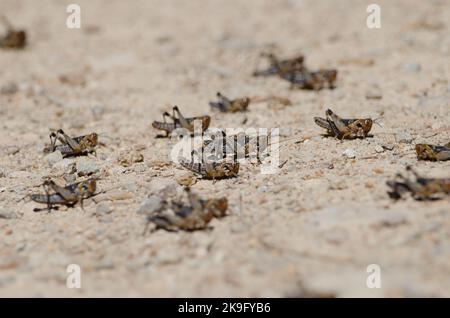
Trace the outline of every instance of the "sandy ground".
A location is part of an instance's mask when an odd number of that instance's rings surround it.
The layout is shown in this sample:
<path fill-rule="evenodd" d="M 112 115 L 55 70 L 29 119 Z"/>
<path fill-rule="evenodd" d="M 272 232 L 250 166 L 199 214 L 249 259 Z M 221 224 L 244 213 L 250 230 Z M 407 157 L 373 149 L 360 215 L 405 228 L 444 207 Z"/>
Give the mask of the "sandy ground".
<path fill-rule="evenodd" d="M 388 198 L 385 182 L 410 163 L 425 176 L 450 176 L 450 162 L 418 162 L 412 146 L 415 142 L 445 143 L 450 140 L 450 1 L 376 1 L 381 7 L 381 29 L 366 28 L 366 6 L 373 1 L 99 1 L 77 1 L 81 6 L 82 29 L 66 29 L 66 5 L 74 1 L 0 0 L 0 12 L 29 33 L 29 46 L 23 51 L 0 51 L 0 215 L 0 296 L 143 296 L 148 297 L 181 296 L 308 296 L 313 295 L 379 297 L 450 296 L 450 199 L 422 203 L 409 198 L 395 203 Z M 277 175 L 261 175 L 258 165 L 242 165 L 238 178 L 216 182 L 199 179 L 192 189 L 204 197 L 227 196 L 230 202 L 229 217 L 212 221 L 212 231 L 170 233 L 161 230 L 144 236 L 145 216 L 137 213 L 142 202 L 150 195 L 176 186 L 175 178 L 187 173 L 179 166 L 171 165 L 168 155 L 174 141 L 154 138 L 156 134 L 150 123 L 176 103 L 186 115 L 211 114 L 213 127 L 243 127 L 280 127 L 284 138 L 321 134 L 312 117 L 322 116 L 328 107 L 343 117 L 382 117 L 382 127 L 373 126 L 374 138 L 340 142 L 331 138 L 315 137 L 301 144 L 285 143 L 281 149 L 281 160 L 289 160 Z M 39 213 L 32 212 L 38 205 L 25 197 L 40 192 L 43 178 L 50 175 L 60 181 L 69 164 L 86 162 L 98 168 L 99 190 L 128 192 L 128 199 L 101 202 L 87 201 L 86 206 Z M 252 78 L 253 69 L 265 63 L 257 56 L 270 48 L 286 58 L 302 51 L 310 68 L 330 67 L 339 69 L 337 88 L 318 92 L 291 90 L 288 83 L 276 78 Z M 42 151 L 51 129 L 63 128 L 73 136 L 97 131 L 103 144 L 97 151 L 97 156 L 50 164 Z M 246 114 L 213 114 L 208 105 L 218 89 L 232 97 L 279 95 L 291 99 L 294 105 L 283 108 L 271 107 L 267 103 L 253 104 Z M 73 263 L 82 266 L 82 289 L 66 288 L 66 266 Z M 132 148 L 143 153 L 144 161 L 125 168 L 118 163 L 118 152 Z M 366 286 L 368 264 L 378 264 L 381 269 L 381 289 L 371 289 Z M 395 134 L 410 134 L 413 143 L 396 143 Z M 341 154 L 347 149 L 355 150 L 356 158 L 350 160 Z M 381 145 L 391 149 L 379 152 Z M 378 94 L 379 99 L 366 98 Z"/>

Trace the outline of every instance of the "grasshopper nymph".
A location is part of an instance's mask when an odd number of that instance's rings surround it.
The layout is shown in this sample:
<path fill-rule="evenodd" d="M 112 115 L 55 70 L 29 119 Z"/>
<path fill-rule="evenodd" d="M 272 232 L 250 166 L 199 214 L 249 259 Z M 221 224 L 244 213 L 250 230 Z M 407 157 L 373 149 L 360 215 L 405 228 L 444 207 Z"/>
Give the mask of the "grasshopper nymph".
<path fill-rule="evenodd" d="M 53 152 L 58 150 L 62 153 L 63 157 L 69 157 L 73 156 L 86 155 L 89 153 L 95 153 L 95 148 L 98 142 L 98 137 L 97 133 L 93 133 L 86 135 L 75 137 L 71 137 L 66 134 L 62 129 L 56 130 L 58 131 L 50 133 L 50 146 L 44 149 L 44 152 Z M 57 145 L 57 141 L 61 142 Z"/>
<path fill-rule="evenodd" d="M 281 77 L 287 80 L 292 83 L 292 88 L 298 88 L 312 90 L 320 90 L 324 88 L 335 88 L 334 84 L 336 80 L 337 76 L 337 71 L 333 69 L 328 70 L 324 70 L 312 71 L 313 72 L 306 71 L 302 72 L 290 73 L 284 73 Z"/>
<path fill-rule="evenodd" d="M 209 126 L 211 118 L 208 116 L 184 117 L 177 106 L 174 106 L 172 111 L 173 111 L 171 116 L 167 111 L 163 113 L 163 122 L 157 121 L 153 121 L 152 126 L 156 129 L 161 130 L 165 132 L 165 136 L 162 137 L 167 137 L 175 130 L 181 128 L 185 129 L 193 135 L 195 127 L 194 122 L 199 120 L 201 123 L 202 132 L 204 132 Z M 173 122 L 166 122 L 166 118 L 170 118 Z"/>
<path fill-rule="evenodd" d="M 326 118 L 316 117 L 314 119 L 315 123 L 319 126 L 326 129 L 328 135 L 333 136 L 341 140 L 346 139 L 364 138 L 368 137 L 374 121 L 370 118 L 360 119 L 342 119 L 331 110 L 329 108 L 326 112 Z"/>
<path fill-rule="evenodd" d="M 261 71 L 255 71 L 253 75 L 256 76 L 264 76 L 277 75 L 281 78 L 290 82 L 292 88 L 298 88 L 312 90 L 320 90 L 324 88 L 335 88 L 334 84 L 337 78 L 337 70 L 333 69 L 323 69 L 316 71 L 310 71 L 304 64 L 304 57 L 301 55 L 292 59 L 280 60 L 276 58 L 273 54 L 267 54 L 266 56 L 269 60 L 269 68 Z"/>
<path fill-rule="evenodd" d="M 228 200 L 224 197 L 216 199 L 209 199 L 205 200 L 201 199 L 188 188 L 184 188 L 188 197 L 189 205 L 179 202 L 173 202 L 169 205 L 166 201 L 162 208 L 163 209 L 170 209 L 174 213 L 166 213 L 160 212 L 154 215 L 150 215 L 147 219 L 148 224 L 153 222 L 156 226 L 155 230 L 160 229 L 164 229 L 168 231 L 176 231 L 180 230 L 191 231 L 199 230 L 207 228 L 208 224 L 214 217 L 219 218 L 225 216 L 228 206 Z"/>
<path fill-rule="evenodd" d="M 443 161 L 450 160 L 450 142 L 443 146 L 440 146 L 428 144 L 417 144 L 415 145 L 415 149 L 417 154 L 417 158 L 420 160 L 441 161 Z"/>
<path fill-rule="evenodd" d="M 223 95 L 219 92 L 217 92 L 217 96 L 219 100 L 218 102 L 211 102 L 209 103 L 211 107 L 219 110 L 222 112 L 230 112 L 228 113 L 242 112 L 246 111 L 250 103 L 250 98 L 247 97 L 239 98 L 232 100 L 229 99 Z"/>
<path fill-rule="evenodd" d="M 413 197 L 418 200 L 429 200 L 438 199 L 445 195 L 450 195 L 450 178 L 426 178 L 419 176 L 409 165 L 406 170 L 412 172 L 415 180 L 407 178 L 400 174 L 396 174 L 396 179 L 391 181 L 387 181 L 387 185 L 391 189 L 388 193 L 391 198 L 396 199 L 400 199 L 405 192 L 410 192 Z"/>
<path fill-rule="evenodd" d="M 255 76 L 265 76 L 278 75 L 283 78 L 283 74 L 287 74 L 291 73 L 302 72 L 305 70 L 304 61 L 304 55 L 299 55 L 292 58 L 282 60 L 278 59 L 275 55 L 271 53 L 267 54 L 268 53 L 264 53 L 260 56 L 266 57 L 269 62 L 269 66 L 266 70 L 256 71 L 252 74 Z"/>
<path fill-rule="evenodd" d="M 96 189 L 96 180 L 92 178 L 85 181 L 78 182 L 64 187 L 57 185 L 54 181 L 50 180 L 44 181 L 43 186 L 45 190 L 45 194 L 31 194 L 31 200 L 40 203 L 47 204 L 48 211 L 50 211 L 53 205 L 62 205 L 73 206 L 79 202 L 83 208 L 83 200 L 92 196 L 93 196 Z M 49 193 L 51 189 L 54 193 Z"/>
<path fill-rule="evenodd" d="M 233 162 L 222 161 L 200 162 L 197 163 L 193 161 L 188 162 L 183 159 L 179 159 L 181 166 L 195 173 L 200 175 L 206 179 L 212 179 L 214 182 L 219 179 L 223 179 L 227 178 L 236 177 L 239 171 L 240 166 L 239 163 L 233 161 Z"/>

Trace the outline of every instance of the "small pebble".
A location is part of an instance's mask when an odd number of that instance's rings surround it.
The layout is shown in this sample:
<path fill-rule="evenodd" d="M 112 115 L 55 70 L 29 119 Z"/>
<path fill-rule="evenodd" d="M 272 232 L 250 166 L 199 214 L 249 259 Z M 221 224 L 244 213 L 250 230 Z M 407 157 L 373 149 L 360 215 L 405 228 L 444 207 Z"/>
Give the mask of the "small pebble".
<path fill-rule="evenodd" d="M 99 170 L 96 164 L 93 160 L 89 159 L 82 159 L 76 163 L 76 169 L 79 176 L 85 176 L 90 175 L 95 173 Z"/>
<path fill-rule="evenodd" d="M 176 181 L 182 186 L 191 186 L 196 183 L 197 179 L 193 174 L 189 172 L 185 172 L 180 174 L 175 177 Z"/>
<path fill-rule="evenodd" d="M 156 212 L 160 210 L 162 206 L 162 201 L 160 197 L 155 195 L 152 195 L 143 201 L 140 207 L 137 212 L 139 214 L 145 215 L 149 215 Z"/>
<path fill-rule="evenodd" d="M 268 191 L 268 187 L 266 186 L 262 186 L 258 188 L 257 191 L 263 193 L 267 192 Z"/>
<path fill-rule="evenodd" d="M 344 156 L 350 159 L 354 159 L 356 157 L 356 153 L 354 149 L 349 148 L 345 150 L 342 154 Z"/>
<path fill-rule="evenodd" d="M 414 62 L 412 63 L 407 63 L 404 67 L 405 71 L 413 73 L 416 73 L 421 71 L 421 65 L 418 63 Z"/>
<path fill-rule="evenodd" d="M 57 163 L 63 160 L 63 158 L 62 153 L 58 150 L 55 151 L 46 155 L 44 159 L 50 167 L 52 167 Z"/>
<path fill-rule="evenodd" d="M 376 145 L 375 148 L 375 152 L 380 153 L 384 152 L 384 148 L 380 145 Z"/>
<path fill-rule="evenodd" d="M 150 183 L 148 188 L 149 188 L 151 193 L 159 196 L 165 198 L 169 196 L 173 196 L 178 194 L 178 192 L 183 189 L 182 188 L 175 180 L 164 178 L 154 178 Z"/>
<path fill-rule="evenodd" d="M 134 165 L 133 170 L 138 173 L 143 173 L 147 171 L 148 170 L 147 166 L 143 163 L 138 163 Z"/>
<path fill-rule="evenodd" d="M 105 112 L 105 107 L 102 105 L 96 104 L 92 106 L 91 107 L 91 111 L 95 119 L 101 119 L 101 118 Z"/>
<path fill-rule="evenodd" d="M 123 166 L 126 167 L 132 166 L 135 163 L 142 162 L 144 159 L 143 155 L 138 151 L 130 149 L 124 149 L 120 151 L 118 159 L 118 163 Z"/>
<path fill-rule="evenodd" d="M 6 219 L 14 219 L 19 217 L 18 214 L 11 210 L 5 208 L 1 208 L 0 206 L 0 220 L 1 218 Z"/>
<path fill-rule="evenodd" d="M 390 151 L 394 149 L 395 145 L 393 144 L 383 144 L 381 145 L 384 150 L 388 150 Z"/>
<path fill-rule="evenodd" d="M 113 209 L 109 203 L 105 202 L 102 202 L 97 205 L 96 212 L 97 215 L 103 215 L 111 213 L 113 210 Z"/>
<path fill-rule="evenodd" d="M 395 139 L 397 143 L 411 143 L 413 140 L 413 138 L 410 133 L 406 132 L 400 132 L 395 134 Z"/>
<path fill-rule="evenodd" d="M 74 159 L 65 158 L 60 161 L 53 164 L 52 168 L 65 173 L 68 174 L 74 173 L 76 171 Z"/>

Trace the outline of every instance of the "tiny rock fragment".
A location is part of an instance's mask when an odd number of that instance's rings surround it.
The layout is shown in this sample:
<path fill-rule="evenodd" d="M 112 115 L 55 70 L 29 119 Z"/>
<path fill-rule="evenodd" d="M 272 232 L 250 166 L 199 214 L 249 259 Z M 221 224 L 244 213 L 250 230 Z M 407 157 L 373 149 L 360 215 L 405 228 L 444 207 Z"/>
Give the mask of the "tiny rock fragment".
<path fill-rule="evenodd" d="M 130 149 L 126 149 L 121 151 L 120 151 L 118 159 L 119 164 L 125 167 L 129 167 L 135 163 L 141 162 L 144 160 L 144 156 L 139 152 L 135 150 Z"/>
<path fill-rule="evenodd" d="M 58 162 L 62 161 L 63 159 L 62 153 L 58 150 L 56 151 L 55 151 L 46 155 L 44 159 L 50 167 L 52 167 Z"/>
<path fill-rule="evenodd" d="M 113 209 L 109 203 L 105 202 L 102 202 L 98 204 L 96 210 L 96 214 L 101 215 L 112 213 Z"/>
<path fill-rule="evenodd" d="M 261 193 L 264 193 L 268 191 L 268 187 L 266 186 L 262 186 L 258 187 L 257 191 Z"/>
<path fill-rule="evenodd" d="M 147 166 L 144 163 L 140 162 L 142 163 L 138 163 L 134 165 L 134 169 L 133 170 L 138 173 L 143 173 L 147 171 L 148 170 Z"/>
<path fill-rule="evenodd" d="M 356 153 L 354 149 L 349 148 L 345 150 L 342 154 L 344 156 L 350 159 L 354 159 L 356 157 Z"/>
<path fill-rule="evenodd" d="M 99 170 L 96 164 L 93 160 L 89 159 L 85 159 L 83 158 L 76 163 L 76 169 L 79 176 L 85 176 L 93 174 L 99 171 Z"/>
<path fill-rule="evenodd" d="M 421 65 L 419 63 L 415 63 L 415 62 L 413 63 L 409 63 L 404 66 L 404 69 L 408 72 L 412 73 L 416 73 L 421 71 Z"/>
<path fill-rule="evenodd" d="M 103 105 L 97 104 L 95 104 L 91 106 L 91 111 L 94 118 L 98 120 L 99 119 L 104 115 L 105 111 L 105 107 Z"/>
<path fill-rule="evenodd" d="M 0 207 L 0 220 L 1 218 L 6 219 L 14 219 L 19 217 L 19 215 L 13 211 L 6 208 L 4 208 Z"/>
<path fill-rule="evenodd" d="M 411 143 L 413 140 L 413 138 L 410 133 L 406 132 L 400 132 L 395 134 L 395 139 L 397 143 Z"/>
<path fill-rule="evenodd" d="M 375 152 L 380 153 L 384 152 L 384 148 L 380 145 L 376 145 L 375 148 Z"/>
<path fill-rule="evenodd" d="M 70 174 L 76 172 L 76 169 L 74 160 L 69 158 L 66 158 L 53 164 L 52 168 L 58 171 L 65 172 L 63 173 Z"/>
<path fill-rule="evenodd" d="M 137 212 L 139 214 L 145 215 L 149 215 L 157 212 L 160 211 L 163 205 L 162 199 L 158 196 L 156 195 L 152 195 L 143 201 L 140 207 Z"/>
<path fill-rule="evenodd" d="M 384 150 L 387 150 L 392 151 L 394 149 L 395 145 L 393 144 L 383 144 L 381 145 Z"/>
<path fill-rule="evenodd" d="M 197 179 L 192 173 L 183 173 L 177 176 L 176 175 L 176 180 L 178 183 L 179 184 L 183 186 L 191 186 L 196 183 Z"/>
<path fill-rule="evenodd" d="M 179 190 L 183 189 L 182 188 L 175 180 L 164 178 L 154 178 L 150 183 L 148 188 L 150 189 L 151 193 L 160 196 L 164 198 L 170 197 L 178 194 Z"/>

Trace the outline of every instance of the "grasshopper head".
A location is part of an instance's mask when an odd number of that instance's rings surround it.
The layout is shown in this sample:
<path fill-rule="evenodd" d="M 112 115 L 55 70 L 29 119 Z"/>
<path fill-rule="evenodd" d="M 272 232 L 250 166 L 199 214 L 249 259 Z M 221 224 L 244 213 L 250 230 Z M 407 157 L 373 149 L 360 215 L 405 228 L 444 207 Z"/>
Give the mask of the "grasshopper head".
<path fill-rule="evenodd" d="M 336 81 L 337 77 L 337 70 L 333 69 L 329 70 L 326 70 L 324 73 L 325 78 L 326 77 L 329 82 L 333 82 Z"/>
<path fill-rule="evenodd" d="M 96 179 L 94 178 L 92 178 L 85 181 L 81 182 L 79 186 L 79 190 L 82 195 L 82 196 L 86 198 L 91 196 L 95 193 L 96 187 Z"/>
<path fill-rule="evenodd" d="M 236 176 L 238 174 L 240 166 L 239 163 L 231 162 L 229 163 L 225 163 L 225 164 L 224 168 L 233 175 Z"/>
<path fill-rule="evenodd" d="M 368 118 L 364 119 L 362 124 L 363 126 L 363 131 L 367 134 L 371 129 L 373 124 L 373 120 L 371 118 Z"/>
<path fill-rule="evenodd" d="M 297 57 L 293 58 L 293 63 L 297 65 L 302 65 L 304 61 L 304 56 L 302 55 L 298 55 Z"/>
<path fill-rule="evenodd" d="M 415 147 L 418 159 L 423 159 L 421 160 L 428 159 L 432 159 L 434 156 L 434 152 L 432 148 L 429 145 L 425 144 L 416 144 Z"/>
<path fill-rule="evenodd" d="M 243 98 L 242 99 L 242 104 L 244 109 L 246 109 L 250 103 L 250 101 L 251 101 L 249 97 L 245 97 Z"/>
<path fill-rule="evenodd" d="M 202 125 L 202 131 L 206 131 L 204 130 L 208 129 L 209 125 L 210 125 L 211 117 L 206 115 L 207 116 L 203 116 L 201 117 Z"/>
<path fill-rule="evenodd" d="M 97 145 L 98 141 L 98 134 L 94 132 L 95 133 L 92 133 L 87 136 L 87 140 L 88 142 L 91 147 L 95 147 Z"/>
<path fill-rule="evenodd" d="M 329 116 L 333 116 L 334 114 L 332 110 L 331 109 L 327 109 L 326 112 L 326 116 L 328 117 Z"/>

